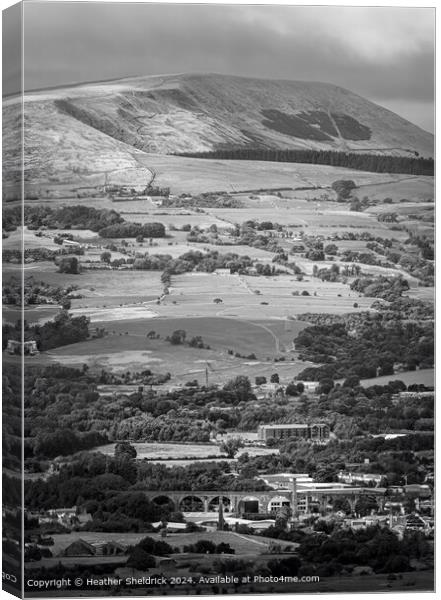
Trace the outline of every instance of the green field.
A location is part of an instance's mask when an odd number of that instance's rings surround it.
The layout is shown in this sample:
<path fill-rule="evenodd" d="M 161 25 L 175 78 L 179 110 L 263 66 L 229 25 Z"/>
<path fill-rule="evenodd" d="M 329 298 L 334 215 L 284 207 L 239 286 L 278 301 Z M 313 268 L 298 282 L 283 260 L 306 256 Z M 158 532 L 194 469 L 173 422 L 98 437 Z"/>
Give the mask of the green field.
<path fill-rule="evenodd" d="M 398 372 L 392 375 L 386 376 L 382 376 L 375 378 L 361 380 L 361 384 L 366 387 L 372 385 L 385 385 L 389 382 L 398 380 L 401 381 L 407 385 L 416 384 L 423 384 L 427 386 L 434 386 L 435 377 L 434 368 L 430 369 L 425 369 L 403 372 Z"/>
<path fill-rule="evenodd" d="M 206 531 L 204 532 L 168 534 L 166 541 L 174 547 L 178 547 L 182 550 L 184 545 L 192 544 L 200 539 L 209 540 L 217 544 L 224 542 L 229 543 L 235 550 L 237 554 L 260 554 L 265 551 L 270 541 L 269 539 L 255 536 L 244 536 L 225 531 Z M 155 533 L 115 533 L 93 532 L 83 532 L 72 534 L 56 534 L 52 536 L 54 539 L 54 546 L 50 547 L 55 557 L 76 539 L 80 538 L 89 543 L 108 541 L 114 541 L 126 546 L 129 545 L 134 545 L 147 536 L 156 539 L 161 539 L 159 534 Z M 292 545 L 292 543 L 282 541 L 282 545 Z"/>
<path fill-rule="evenodd" d="M 25 321 L 29 324 L 37 323 L 37 322 L 41 323 L 53 319 L 60 309 L 57 305 L 42 305 L 34 307 L 26 307 L 23 313 L 17 306 L 17 308 L 9 306 L 3 306 L 2 311 L 2 315 L 3 321 L 15 324 L 23 315 Z"/>
<path fill-rule="evenodd" d="M 222 318 L 201 318 L 163 318 L 100 322 L 110 334 L 103 338 L 91 340 L 58 348 L 42 354 L 32 360 L 34 364 L 40 361 L 55 360 L 65 364 L 80 365 L 84 363 L 95 369 L 108 368 L 116 371 L 149 369 L 162 373 L 170 372 L 172 376 L 171 383 L 184 383 L 195 378 L 201 383 L 205 383 L 207 364 L 210 383 L 223 383 L 228 379 L 240 374 L 246 374 L 252 379 L 258 375 L 269 376 L 276 371 L 284 382 L 290 381 L 308 364 L 295 360 L 291 341 L 306 324 L 292 320 L 286 324 L 282 321 L 255 320 L 251 321 Z M 185 329 L 188 338 L 201 335 L 204 343 L 210 345 L 210 349 L 193 348 L 186 345 L 173 345 L 164 339 L 178 329 Z M 228 355 L 229 348 L 245 357 L 254 353 L 257 361 Z M 149 339 L 145 336 L 152 330 L 160 334 L 161 339 Z M 274 364 L 273 359 L 285 355 L 285 361 Z"/>
<path fill-rule="evenodd" d="M 328 186 L 337 179 L 353 179 L 357 184 L 380 183 L 396 180 L 398 177 L 387 174 L 362 172 L 338 167 L 331 167 L 322 165 L 318 168 L 314 165 L 308 164 L 253 161 L 209 160 L 150 154 L 144 154 L 139 157 L 139 162 L 153 169 L 157 172 L 156 184 L 160 186 L 170 186 L 173 193 L 180 193 L 184 192 L 197 193 L 211 191 L 234 191 L 278 188 L 281 187 Z"/>
<path fill-rule="evenodd" d="M 180 443 L 133 442 L 132 444 L 137 452 L 137 459 L 147 458 L 151 460 L 170 460 L 170 465 L 176 464 L 173 459 L 205 459 L 209 460 L 213 457 L 229 460 L 220 450 L 219 445 L 215 443 L 210 444 Z M 238 452 L 238 456 L 243 453 L 247 453 L 251 456 L 278 454 L 278 449 L 272 449 L 264 447 L 256 447 L 248 446 Z M 115 444 L 109 444 L 95 448 L 95 451 L 114 456 Z"/>

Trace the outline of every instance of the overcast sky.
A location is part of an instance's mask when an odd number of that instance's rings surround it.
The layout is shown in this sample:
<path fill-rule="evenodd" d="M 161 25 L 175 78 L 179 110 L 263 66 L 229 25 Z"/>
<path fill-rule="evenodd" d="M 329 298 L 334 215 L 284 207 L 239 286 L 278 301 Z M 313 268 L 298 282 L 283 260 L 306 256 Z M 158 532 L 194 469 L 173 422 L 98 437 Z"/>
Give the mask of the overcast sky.
<path fill-rule="evenodd" d="M 429 131 L 433 132 L 434 82 L 434 8 L 376 8 L 223 5 L 166 5 L 64 2 L 48 3 L 34 1 L 25 3 L 25 88 L 30 89 L 67 83 L 127 76 L 187 72 L 214 72 L 247 76 L 322 81 L 340 85 L 390 109 Z"/>

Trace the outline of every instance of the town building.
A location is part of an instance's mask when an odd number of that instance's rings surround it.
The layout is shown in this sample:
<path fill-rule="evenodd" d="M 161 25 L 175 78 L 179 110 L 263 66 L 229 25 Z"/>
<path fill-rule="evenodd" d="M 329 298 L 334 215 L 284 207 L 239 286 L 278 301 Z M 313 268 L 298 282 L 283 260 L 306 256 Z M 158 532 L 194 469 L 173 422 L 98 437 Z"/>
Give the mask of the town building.
<path fill-rule="evenodd" d="M 368 527 L 377 526 L 384 527 L 388 526 L 390 521 L 390 517 L 386 515 L 371 515 L 363 517 L 356 519 L 344 519 L 345 526 L 355 531 L 356 530 L 365 529 Z"/>
<path fill-rule="evenodd" d="M 258 439 L 266 442 L 270 439 L 278 440 L 295 438 L 321 442 L 329 440 L 330 434 L 330 429 L 328 425 L 320 423 L 322 424 L 276 424 L 262 425 L 258 427 Z"/>
<path fill-rule="evenodd" d="M 301 484 L 311 483 L 315 480 L 307 474 L 291 473 L 278 473 L 274 474 L 267 474 L 260 476 L 266 484 L 275 489 L 285 489 L 289 488 L 290 484 L 294 478 L 298 482 L 296 483 Z"/>
<path fill-rule="evenodd" d="M 345 471 L 340 471 L 337 476 L 338 481 L 350 484 L 368 484 L 380 485 L 385 477 L 381 474 L 369 473 L 349 472 Z"/>

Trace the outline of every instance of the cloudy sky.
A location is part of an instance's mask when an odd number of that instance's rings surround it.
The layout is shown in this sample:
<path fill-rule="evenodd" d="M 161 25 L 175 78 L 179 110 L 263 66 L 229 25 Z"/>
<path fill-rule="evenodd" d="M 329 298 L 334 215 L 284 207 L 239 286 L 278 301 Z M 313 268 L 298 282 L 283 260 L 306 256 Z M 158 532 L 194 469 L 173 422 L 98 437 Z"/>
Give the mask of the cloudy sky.
<path fill-rule="evenodd" d="M 25 88 L 29 89 L 73 82 L 114 78 L 125 76 L 187 72 L 214 72 L 247 76 L 324 81 L 343 86 L 394 111 L 429 131 L 433 131 L 434 81 L 434 8 L 386 8 L 289 6 L 129 4 L 33 1 L 25 4 Z"/>

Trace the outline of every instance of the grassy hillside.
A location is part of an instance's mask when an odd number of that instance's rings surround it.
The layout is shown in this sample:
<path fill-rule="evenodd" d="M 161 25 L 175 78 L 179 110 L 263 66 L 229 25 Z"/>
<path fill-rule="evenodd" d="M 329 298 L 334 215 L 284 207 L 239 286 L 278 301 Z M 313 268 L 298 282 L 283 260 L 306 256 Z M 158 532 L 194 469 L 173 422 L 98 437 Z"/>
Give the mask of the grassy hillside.
<path fill-rule="evenodd" d="M 416 152 L 425 157 L 433 156 L 433 136 L 391 112 L 344 89 L 328 84 L 312 82 L 267 80 L 215 75 L 172 75 L 130 78 L 122 80 L 32 92 L 25 96 L 25 176 L 28 183 L 61 183 L 72 182 L 89 184 L 93 178 L 103 179 L 105 174 L 139 167 L 138 160 L 147 153 L 160 154 L 208 151 L 218 148 L 243 147 L 317 149 L 360 151 L 412 155 Z M 9 184 L 16 180 L 18 165 L 18 149 L 11 136 L 4 137 L 5 180 Z M 4 131 L 13 130 L 20 106 L 18 100 L 10 99 L 4 103 Z M 147 175 L 141 171 L 138 176 L 145 179 Z"/>

